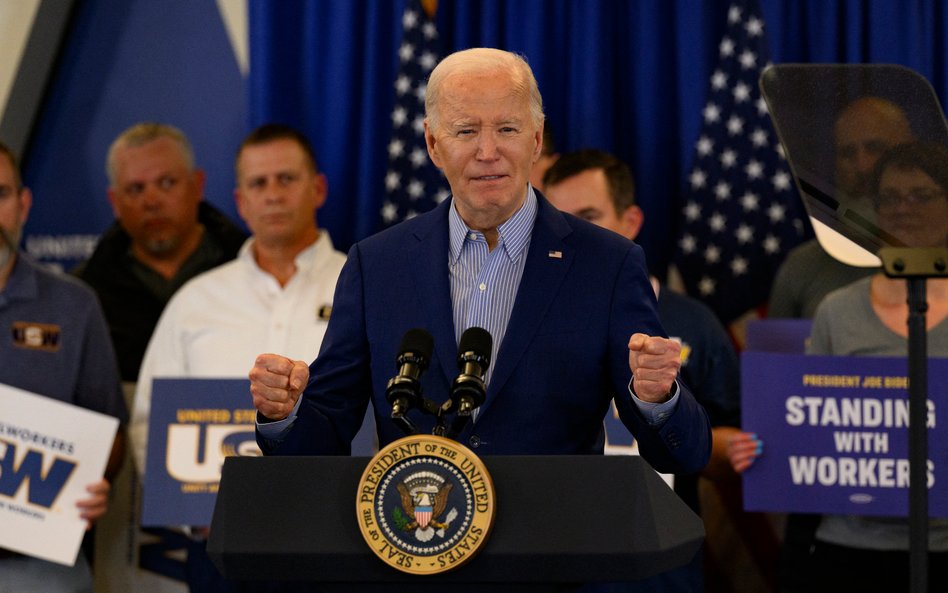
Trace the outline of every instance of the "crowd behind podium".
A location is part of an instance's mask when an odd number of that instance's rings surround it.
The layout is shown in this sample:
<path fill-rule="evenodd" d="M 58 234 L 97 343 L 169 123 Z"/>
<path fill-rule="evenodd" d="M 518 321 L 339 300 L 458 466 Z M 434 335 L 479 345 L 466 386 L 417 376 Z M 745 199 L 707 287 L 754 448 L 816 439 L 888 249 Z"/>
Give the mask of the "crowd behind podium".
<path fill-rule="evenodd" d="M 736 354 L 724 328 L 702 305 L 674 292 L 651 275 L 634 240 L 645 219 L 634 199 L 631 171 L 613 156 L 593 149 L 557 155 L 544 131 L 542 100 L 528 65 L 505 51 L 473 50 L 446 57 L 429 84 L 426 131 L 429 155 L 449 180 L 454 198 L 432 212 L 356 245 L 346 258 L 317 224 L 317 211 L 331 195 L 308 140 L 293 128 L 270 124 L 253 130 L 236 150 L 235 201 L 251 237 L 203 199 L 204 178 L 184 133 L 167 124 L 141 123 L 119 134 L 106 156 L 110 203 L 116 218 L 87 262 L 73 272 L 77 279 L 48 274 L 17 249 L 32 197 L 20 181 L 15 156 L 0 148 L 0 316 L 20 315 L 25 286 L 43 285 L 35 313 L 87 311 L 85 328 L 98 351 L 114 351 L 116 357 L 80 367 L 97 395 L 90 399 L 78 392 L 52 396 L 117 416 L 123 423 L 104 483 L 90 485 L 89 522 L 105 514 L 109 483 L 121 461 L 128 427 L 137 469 L 143 473 L 152 377 L 251 376 L 261 447 L 265 452 L 343 453 L 381 376 L 390 376 L 394 345 L 407 327 L 384 325 L 444 313 L 452 328 L 442 330 L 453 344 L 464 328 L 477 324 L 493 328 L 495 372 L 520 390 L 500 391 L 465 442 L 491 453 L 602 452 L 601 419 L 613 401 L 647 460 L 660 470 L 677 474 L 677 490 L 698 511 L 694 480 L 700 475 L 713 480 L 733 479 L 765 451 L 766 436 L 740 433 Z M 838 174 L 848 192 L 864 192 L 878 212 L 907 209 L 906 219 L 924 207 L 926 224 L 948 218 L 948 159 L 937 150 L 912 143 L 911 131 L 898 107 L 869 97 L 840 114 L 835 136 Z M 774 286 L 772 316 L 816 315 L 813 352 L 849 354 L 829 340 L 861 326 L 866 332 L 887 328 L 899 336 L 903 286 L 876 273 L 841 268 L 811 243 L 789 257 Z M 902 560 L 902 526 L 890 521 L 882 540 L 864 537 L 865 522 L 842 517 L 823 521 L 810 532 L 790 518 L 780 590 L 897 590 L 908 583 Z M 564 336 L 573 336 L 592 351 L 569 368 L 553 369 L 544 393 L 524 394 L 527 372 L 498 362 L 507 328 L 521 329 L 526 312 L 515 307 L 515 295 L 552 292 L 535 270 L 571 255 L 575 251 L 581 274 L 566 278 L 572 304 L 588 305 L 588 326 L 579 328 L 555 299 L 548 303 L 564 326 L 523 347 L 529 361 L 557 355 Z M 438 284 L 451 299 L 432 308 L 380 320 L 379 311 L 406 297 L 385 284 L 406 268 L 401 253 L 426 239 L 421 252 L 444 277 Z M 0 590 L 89 591 L 92 579 L 85 557 L 66 575 L 52 565 L 0 550 Z M 227 583 L 209 562 L 204 551 L 207 530 L 182 528 L 188 542 L 186 574 L 191 591 L 275 590 L 276 585 Z M 703 590 L 700 556 L 695 564 L 651 582 L 592 586 L 590 590 Z M 940 323 L 948 312 L 948 290 L 933 282 L 929 320 L 937 345 L 932 355 L 944 356 Z M 944 588 L 947 544 L 942 523 L 933 521 L 933 589 Z M 337 401 L 325 384 L 359 388 L 364 397 L 356 402 Z M 384 423 L 384 398 L 373 397 L 382 443 L 395 438 L 394 428 Z M 586 380 L 597 389 L 579 401 L 566 399 L 575 381 L 564 373 Z M 130 425 L 119 381 L 135 385 Z M 535 429 L 534 403 L 546 395 L 554 398 Z M 5 363 L 0 381 L 31 388 Z M 889 338 L 878 354 L 903 354 L 905 344 Z M 913 222 L 889 230 L 913 243 Z M 629 312 L 636 323 L 600 320 Z M 811 302 L 783 307 L 797 293 Z M 924 244 L 944 245 L 944 232 Z M 491 281 L 508 289 L 484 291 Z M 809 273 L 793 272 L 802 260 Z M 824 298 L 832 284 L 843 289 Z"/>

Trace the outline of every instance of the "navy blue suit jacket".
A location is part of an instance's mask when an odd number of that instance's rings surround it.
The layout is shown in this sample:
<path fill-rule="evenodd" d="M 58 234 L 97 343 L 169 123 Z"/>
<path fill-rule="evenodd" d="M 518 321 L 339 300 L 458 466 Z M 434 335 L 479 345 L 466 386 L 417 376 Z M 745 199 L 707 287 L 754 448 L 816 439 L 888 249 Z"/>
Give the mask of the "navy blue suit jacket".
<path fill-rule="evenodd" d="M 639 441 L 641 454 L 660 472 L 693 473 L 705 466 L 710 453 L 710 429 L 706 413 L 683 384 L 676 410 L 659 429 L 649 426 L 629 396 L 628 340 L 634 332 L 666 336 L 656 314 L 656 304 L 641 248 L 618 235 L 556 210 L 538 193 L 538 211 L 520 287 L 506 333 L 497 356 L 485 403 L 459 439 L 480 454 L 591 454 L 603 452 L 603 418 L 614 396 L 621 419 Z M 362 421 L 368 401 L 373 402 L 380 446 L 404 436 L 390 419 L 391 407 L 385 397 L 386 384 L 397 372 L 395 360 L 403 334 L 410 328 L 423 327 L 434 336 L 434 353 L 428 370 L 422 375 L 423 394 L 437 403 L 444 401 L 459 370 L 448 275 L 450 199 L 435 209 L 353 245 L 338 282 L 330 322 L 294 424 L 281 442 L 257 437 L 266 454 L 345 454 Z M 434 420 L 416 410 L 409 414 L 423 432 L 430 432 Z"/>

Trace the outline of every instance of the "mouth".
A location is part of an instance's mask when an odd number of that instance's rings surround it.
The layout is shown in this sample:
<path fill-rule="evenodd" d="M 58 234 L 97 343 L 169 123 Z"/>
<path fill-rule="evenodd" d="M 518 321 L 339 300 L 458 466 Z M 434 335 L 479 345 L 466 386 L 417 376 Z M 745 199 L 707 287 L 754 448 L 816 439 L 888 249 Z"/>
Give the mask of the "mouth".
<path fill-rule="evenodd" d="M 482 176 L 476 176 L 471 178 L 472 181 L 477 182 L 490 182 L 495 181 L 506 178 L 506 175 L 484 175 Z"/>

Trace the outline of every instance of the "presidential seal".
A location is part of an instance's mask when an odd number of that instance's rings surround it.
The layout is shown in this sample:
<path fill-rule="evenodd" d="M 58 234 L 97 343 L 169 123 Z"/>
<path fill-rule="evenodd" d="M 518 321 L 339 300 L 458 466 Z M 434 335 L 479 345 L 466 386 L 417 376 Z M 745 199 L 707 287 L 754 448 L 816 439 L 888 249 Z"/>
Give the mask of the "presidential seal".
<path fill-rule="evenodd" d="M 440 573 L 457 568 L 471 559 L 486 541 L 493 523 L 496 505 L 492 481 L 483 463 L 472 451 L 452 440 L 438 436 L 414 435 L 396 441 L 381 450 L 371 459 L 360 480 L 357 495 L 357 518 L 362 535 L 374 553 L 389 565 L 403 572 L 420 575 Z"/>

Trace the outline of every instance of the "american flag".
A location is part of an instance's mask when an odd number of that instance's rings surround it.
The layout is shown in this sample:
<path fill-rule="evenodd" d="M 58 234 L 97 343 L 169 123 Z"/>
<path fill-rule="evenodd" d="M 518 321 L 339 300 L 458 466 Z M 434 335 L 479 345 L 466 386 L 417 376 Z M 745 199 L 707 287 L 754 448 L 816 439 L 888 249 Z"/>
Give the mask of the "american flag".
<path fill-rule="evenodd" d="M 420 0 L 410 0 L 402 16 L 403 36 L 399 51 L 399 67 L 394 86 L 396 96 L 391 118 L 394 130 L 388 148 L 388 167 L 385 178 L 386 199 L 381 210 L 381 220 L 383 228 L 431 209 L 450 195 L 447 184 L 440 171 L 431 162 L 427 154 L 424 136 L 424 96 L 428 77 L 440 58 L 439 40 L 432 14 L 423 9 Z"/>
<path fill-rule="evenodd" d="M 688 293 L 706 302 L 726 324 L 767 300 L 774 273 L 787 251 L 804 239 L 803 209 L 758 86 L 759 76 L 769 57 L 761 12 L 755 0 L 733 2 L 729 8 L 726 31 L 718 47 L 718 63 L 712 75 L 693 167 L 688 176 L 677 253 L 677 263 Z"/>

